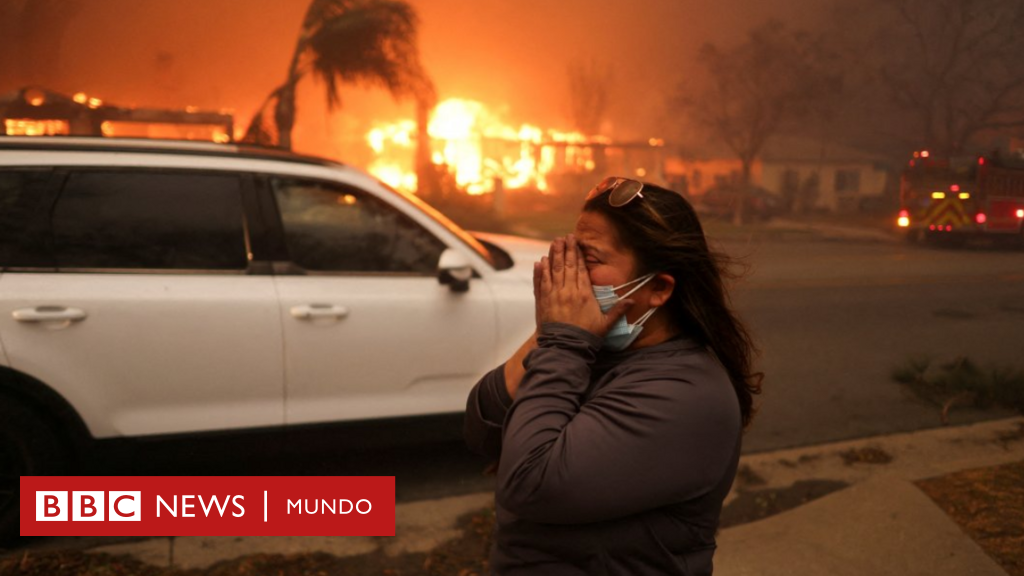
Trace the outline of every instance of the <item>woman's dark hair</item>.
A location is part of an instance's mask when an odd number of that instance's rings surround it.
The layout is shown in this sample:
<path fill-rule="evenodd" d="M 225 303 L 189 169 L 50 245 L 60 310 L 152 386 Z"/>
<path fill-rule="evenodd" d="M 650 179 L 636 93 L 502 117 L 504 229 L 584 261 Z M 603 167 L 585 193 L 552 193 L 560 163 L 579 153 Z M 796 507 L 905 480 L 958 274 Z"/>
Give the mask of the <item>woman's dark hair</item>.
<path fill-rule="evenodd" d="M 739 400 L 744 428 L 748 426 L 754 414 L 753 395 L 760 393 L 763 373 L 753 371 L 753 359 L 757 352 L 750 334 L 734 312 L 723 284 L 723 276 L 729 275 L 729 257 L 709 250 L 702 227 L 691 204 L 677 193 L 645 182 L 642 194 L 623 206 L 615 208 L 609 204 L 609 192 L 605 192 L 587 201 L 582 210 L 602 214 L 611 222 L 625 247 L 633 252 L 638 263 L 637 277 L 650 273 L 667 273 L 675 278 L 675 286 L 672 294 L 665 306 L 675 327 L 713 351 L 728 373 Z"/>

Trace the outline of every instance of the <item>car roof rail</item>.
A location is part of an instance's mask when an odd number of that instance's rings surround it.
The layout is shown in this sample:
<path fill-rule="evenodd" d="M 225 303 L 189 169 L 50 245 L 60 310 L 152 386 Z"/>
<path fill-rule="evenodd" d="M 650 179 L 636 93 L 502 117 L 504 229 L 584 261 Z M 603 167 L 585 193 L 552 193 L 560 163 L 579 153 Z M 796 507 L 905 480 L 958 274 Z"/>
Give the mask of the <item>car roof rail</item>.
<path fill-rule="evenodd" d="M 238 158 L 275 160 L 336 167 L 344 164 L 330 159 L 300 154 L 277 148 L 271 148 L 245 144 L 228 144 L 183 140 L 166 140 L 135 138 L 84 137 L 72 136 L 0 136 L 0 150 L 95 151 L 130 152 L 214 156 Z"/>

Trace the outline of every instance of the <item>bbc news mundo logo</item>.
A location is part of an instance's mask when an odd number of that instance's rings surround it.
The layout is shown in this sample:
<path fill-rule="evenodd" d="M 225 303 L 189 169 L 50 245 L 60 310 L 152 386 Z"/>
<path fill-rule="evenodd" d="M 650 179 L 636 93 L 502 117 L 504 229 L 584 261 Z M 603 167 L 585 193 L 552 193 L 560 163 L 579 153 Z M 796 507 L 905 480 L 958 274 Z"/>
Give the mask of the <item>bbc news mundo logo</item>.
<path fill-rule="evenodd" d="M 123 476 L 119 477 L 66 477 L 20 476 L 20 535 L 28 536 L 393 536 L 395 532 L 395 477 L 296 477 L 292 476 L 260 477 L 245 476 L 227 477 L 180 476 L 176 477 Z"/>
<path fill-rule="evenodd" d="M 80 522 L 125 521 L 141 522 L 142 516 L 141 508 L 142 496 L 141 491 L 52 491 L 35 491 L 35 518 L 37 522 L 55 521 L 59 522 L 72 521 Z"/>

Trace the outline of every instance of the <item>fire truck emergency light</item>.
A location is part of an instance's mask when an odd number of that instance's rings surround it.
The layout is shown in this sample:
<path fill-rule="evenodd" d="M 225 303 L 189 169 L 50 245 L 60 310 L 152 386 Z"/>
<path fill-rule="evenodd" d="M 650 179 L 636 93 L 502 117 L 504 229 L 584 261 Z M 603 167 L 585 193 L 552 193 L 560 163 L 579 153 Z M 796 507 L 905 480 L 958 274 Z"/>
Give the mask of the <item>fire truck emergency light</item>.
<path fill-rule="evenodd" d="M 976 222 L 980 225 L 985 223 L 987 219 L 986 215 L 983 213 L 978 213 L 975 217 Z"/>
<path fill-rule="evenodd" d="M 944 199 L 945 197 L 945 193 L 943 192 L 933 192 L 932 194 L 932 198 L 935 199 Z"/>
<path fill-rule="evenodd" d="M 970 198 L 970 194 L 968 193 L 959 193 L 958 197 L 962 200 L 966 200 Z"/>
<path fill-rule="evenodd" d="M 899 227 L 909 227 L 909 212 L 905 209 L 900 211 L 897 222 Z"/>
<path fill-rule="evenodd" d="M 1024 209 L 1018 209 L 1016 212 L 1016 216 L 1019 218 L 1024 218 Z"/>

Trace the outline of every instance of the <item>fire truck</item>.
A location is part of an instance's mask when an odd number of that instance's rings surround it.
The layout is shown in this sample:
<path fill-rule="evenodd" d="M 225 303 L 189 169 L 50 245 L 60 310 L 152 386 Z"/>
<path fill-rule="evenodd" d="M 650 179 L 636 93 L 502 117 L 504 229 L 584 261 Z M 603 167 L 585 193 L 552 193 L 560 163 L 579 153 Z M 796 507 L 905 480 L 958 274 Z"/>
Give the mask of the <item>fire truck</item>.
<path fill-rule="evenodd" d="M 904 231 L 908 240 L 954 244 L 962 243 L 972 237 L 995 237 L 1017 241 L 1024 245 L 1024 159 L 1003 159 L 1000 155 L 965 157 L 937 157 L 926 151 L 918 151 L 901 174 L 900 196 L 901 206 L 897 220 L 898 227 Z"/>

